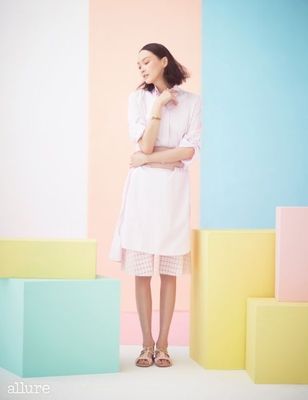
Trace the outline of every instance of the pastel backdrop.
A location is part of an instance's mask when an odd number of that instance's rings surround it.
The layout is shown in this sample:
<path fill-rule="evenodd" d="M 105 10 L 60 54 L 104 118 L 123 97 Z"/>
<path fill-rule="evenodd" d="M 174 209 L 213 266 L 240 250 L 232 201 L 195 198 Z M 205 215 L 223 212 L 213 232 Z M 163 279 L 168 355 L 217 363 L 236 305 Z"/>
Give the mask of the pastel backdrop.
<path fill-rule="evenodd" d="M 0 147 L 1 206 L 0 211 L 0 234 L 2 238 L 53 239 L 96 239 L 98 244 L 97 273 L 122 278 L 122 342 L 141 343 L 134 298 L 134 282 L 120 271 L 119 265 L 109 261 L 107 257 L 116 220 L 119 211 L 123 186 L 132 149 L 127 130 L 127 96 L 140 82 L 136 62 L 138 50 L 147 42 L 156 41 L 164 43 L 193 75 L 183 87 L 200 93 L 200 48 L 201 44 L 200 25 L 200 1 L 158 3 L 154 9 L 150 2 L 94 1 L 78 0 L 74 2 L 50 1 L 38 2 L 31 0 L 26 3 L 13 0 L 0 3 L 1 96 Z M 171 334 L 171 343 L 188 343 L 189 276 L 179 280 L 175 318 Z M 192 184 L 192 226 L 198 227 L 199 173 L 198 165 L 194 165 L 191 172 Z M 154 308 L 158 308 L 158 280 L 154 281 Z M 149 9 L 153 18 L 148 19 Z"/>
<path fill-rule="evenodd" d="M 275 206 L 307 206 L 308 190 L 308 134 L 307 106 L 308 102 L 308 55 L 307 48 L 308 26 L 308 2 L 287 0 L 257 0 L 251 1 L 237 0 L 203 1 L 202 14 L 202 91 L 205 103 L 204 118 L 205 122 L 204 145 L 201 160 L 201 227 L 211 229 L 266 229 L 275 227 Z"/>
<path fill-rule="evenodd" d="M 304 107 L 307 102 L 307 84 L 306 74 L 308 61 L 306 47 L 308 6 L 306 2 L 286 0 L 276 1 L 225 1 L 183 2 L 171 1 L 151 9 L 152 19 L 148 18 L 150 4 L 140 0 L 127 3 L 116 1 L 75 1 L 73 8 L 67 1 L 24 2 L 12 1 L 0 4 L 1 97 L 0 144 L 1 204 L 0 237 L 57 238 L 89 238 L 98 240 L 98 273 L 122 278 L 122 343 L 140 343 L 140 335 L 134 300 L 133 280 L 119 272 L 119 265 L 108 261 L 107 255 L 120 204 L 131 148 L 127 134 L 127 95 L 140 81 L 135 62 L 138 50 L 147 42 L 160 41 L 172 50 L 176 58 L 190 69 L 192 77 L 185 86 L 190 90 L 200 92 L 201 81 L 205 115 L 200 183 L 198 165 L 192 166 L 192 227 L 198 227 L 198 191 L 201 187 L 201 229 L 274 228 L 275 207 L 279 205 L 307 205 L 307 119 Z M 189 276 L 178 281 L 176 312 L 172 327 L 170 344 L 187 344 L 188 326 Z M 158 306 L 158 280 L 154 281 L 154 309 Z"/>
<path fill-rule="evenodd" d="M 0 113 L 0 236 L 6 238 L 87 238 L 88 222 L 87 216 L 88 200 L 88 54 L 88 2 L 84 0 L 77 0 L 73 3 L 59 0 L 29 1 L 10 0 L 0 2 Z"/>

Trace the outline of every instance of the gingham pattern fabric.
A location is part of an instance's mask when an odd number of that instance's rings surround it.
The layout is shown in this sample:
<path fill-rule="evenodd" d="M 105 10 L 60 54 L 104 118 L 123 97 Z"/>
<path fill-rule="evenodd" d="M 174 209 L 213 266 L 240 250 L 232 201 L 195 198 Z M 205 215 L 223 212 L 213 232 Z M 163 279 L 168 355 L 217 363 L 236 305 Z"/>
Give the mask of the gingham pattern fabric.
<path fill-rule="evenodd" d="M 156 273 L 178 276 L 187 273 L 191 273 L 191 252 L 183 255 L 173 256 L 157 255 L 156 259 L 154 254 L 122 248 L 122 256 L 121 269 L 129 275 L 144 276 L 152 276 Z"/>

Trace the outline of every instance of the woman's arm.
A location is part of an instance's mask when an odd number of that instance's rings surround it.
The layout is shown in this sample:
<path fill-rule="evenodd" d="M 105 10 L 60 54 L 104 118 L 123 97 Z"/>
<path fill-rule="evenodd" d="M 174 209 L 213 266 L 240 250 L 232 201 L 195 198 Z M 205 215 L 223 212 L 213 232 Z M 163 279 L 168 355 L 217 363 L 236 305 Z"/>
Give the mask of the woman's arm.
<path fill-rule="evenodd" d="M 154 147 L 159 131 L 160 119 L 154 119 L 151 118 L 144 132 L 142 137 L 137 141 L 143 153 L 150 154 L 154 151 Z M 155 100 L 152 107 L 152 114 L 156 115 L 159 118 L 161 117 L 162 109 L 164 106 L 170 102 L 176 104 L 178 103 L 176 98 L 177 92 L 172 89 L 165 89 Z M 177 160 L 170 160 L 173 161 L 179 161 Z"/>
<path fill-rule="evenodd" d="M 165 163 L 171 163 L 180 161 L 184 159 L 190 159 L 193 155 L 195 151 L 193 147 L 179 147 L 171 148 L 160 146 L 154 147 L 153 153 L 149 154 L 145 154 L 146 164 L 154 162 Z"/>
<path fill-rule="evenodd" d="M 153 167 L 174 169 L 176 167 L 183 167 L 184 163 L 180 160 L 184 160 L 187 158 L 187 154 L 190 153 L 195 149 L 187 147 L 179 147 L 173 148 L 161 146 L 155 146 L 152 154 L 147 154 L 141 151 L 134 152 L 131 156 L 130 161 L 130 167 L 137 167 L 143 165 Z M 167 154 L 167 157 L 164 155 Z"/>
<path fill-rule="evenodd" d="M 183 161 L 179 161 L 175 162 L 169 163 L 151 162 L 143 165 L 148 166 L 149 166 L 153 168 L 159 168 L 172 169 L 172 170 L 176 167 L 181 168 L 185 165 L 181 162 Z"/>
<path fill-rule="evenodd" d="M 163 163 L 161 162 L 149 162 L 144 165 L 146 165 L 155 168 L 161 168 L 172 169 L 172 171 L 175 167 L 182 168 L 184 165 L 185 164 L 181 162 L 183 161 L 178 160 L 180 161 L 168 162 Z M 153 148 L 153 152 L 156 152 L 170 149 L 170 147 L 160 146 L 156 146 Z"/>
<path fill-rule="evenodd" d="M 153 150 L 154 144 L 157 138 L 159 131 L 160 124 L 160 120 L 156 119 L 150 119 L 143 135 L 139 140 L 138 143 L 143 153 L 147 154 L 151 154 Z M 153 106 L 152 107 L 152 113 L 157 116 L 159 117 L 161 116 L 161 112 L 163 105 L 158 97 L 154 102 Z"/>

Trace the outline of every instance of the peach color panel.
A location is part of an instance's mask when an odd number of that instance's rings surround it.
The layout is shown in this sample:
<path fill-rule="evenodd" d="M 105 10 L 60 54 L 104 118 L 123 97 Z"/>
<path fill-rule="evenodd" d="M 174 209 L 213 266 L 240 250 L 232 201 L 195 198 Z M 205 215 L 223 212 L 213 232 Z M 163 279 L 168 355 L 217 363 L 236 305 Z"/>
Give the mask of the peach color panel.
<path fill-rule="evenodd" d="M 98 242 L 98 274 L 121 278 L 122 288 L 121 310 L 135 311 L 134 280 L 120 270 L 120 264 L 107 259 L 115 226 L 120 210 L 123 186 L 128 170 L 130 156 L 133 151 L 133 145 L 128 139 L 127 110 L 128 94 L 140 84 L 141 80 L 137 66 L 137 55 L 142 46 L 150 42 L 156 42 L 164 44 L 179 62 L 186 66 L 192 75 L 182 86 L 182 88 L 201 94 L 201 2 L 188 0 L 153 1 L 135 0 L 126 1 L 112 0 L 90 0 L 90 57 L 89 130 L 90 134 L 89 143 L 89 238 L 95 238 Z M 191 167 L 192 207 L 192 228 L 199 228 L 199 162 L 195 162 Z M 176 310 L 188 310 L 189 306 L 190 274 L 177 279 Z M 152 278 L 153 298 L 153 308 L 159 308 L 159 276 Z"/>
<path fill-rule="evenodd" d="M 308 248 L 307 244 L 308 232 L 308 207 L 276 207 L 276 265 L 275 288 L 275 297 L 280 301 L 308 302 Z"/>

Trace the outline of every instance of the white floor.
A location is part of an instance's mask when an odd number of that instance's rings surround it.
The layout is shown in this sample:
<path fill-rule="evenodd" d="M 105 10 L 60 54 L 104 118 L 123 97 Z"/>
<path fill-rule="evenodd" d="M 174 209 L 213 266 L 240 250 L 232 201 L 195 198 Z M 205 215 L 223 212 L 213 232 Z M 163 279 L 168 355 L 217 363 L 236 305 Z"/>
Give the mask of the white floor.
<path fill-rule="evenodd" d="M 171 368 L 159 368 L 154 365 L 148 368 L 142 368 L 134 366 L 134 361 L 141 349 L 139 346 L 121 346 L 121 359 L 120 372 L 112 374 L 66 376 L 42 378 L 21 378 L 0 368 L 0 399 L 37 399 L 76 400 L 81 399 L 92 400 L 117 400 L 140 399 L 153 400 L 163 399 L 186 400 L 295 400 L 308 400 L 308 385 L 272 385 L 254 384 L 245 370 L 224 371 L 212 370 L 205 370 L 189 358 L 188 347 L 179 347 L 169 346 L 169 352 L 174 364 Z M 15 381 L 27 384 L 48 384 L 50 388 L 50 394 L 8 394 L 8 385 L 13 385 Z"/>

